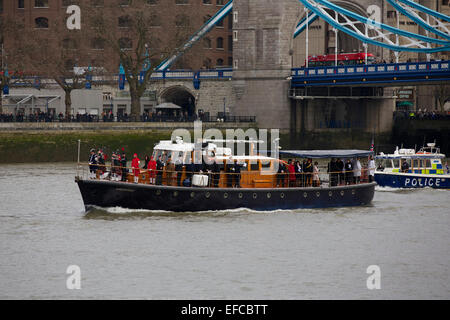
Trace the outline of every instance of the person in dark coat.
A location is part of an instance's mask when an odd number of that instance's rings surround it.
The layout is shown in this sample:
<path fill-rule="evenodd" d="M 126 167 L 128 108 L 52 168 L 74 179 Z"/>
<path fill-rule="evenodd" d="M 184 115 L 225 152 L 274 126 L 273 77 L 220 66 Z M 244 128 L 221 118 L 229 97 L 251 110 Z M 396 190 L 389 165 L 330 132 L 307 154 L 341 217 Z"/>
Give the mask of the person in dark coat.
<path fill-rule="evenodd" d="M 125 152 L 123 152 L 121 158 L 122 177 L 121 181 L 122 181 L 126 182 L 127 180 L 128 169 L 127 166 L 127 161 Z"/>
<path fill-rule="evenodd" d="M 295 160 L 294 170 L 295 168 L 296 185 L 297 187 L 302 186 L 302 171 L 303 173 L 302 167 L 300 163 L 301 162 L 297 160 L 296 162 Z"/>
<path fill-rule="evenodd" d="M 175 162 L 175 169 L 177 182 L 177 186 L 181 186 L 181 181 L 183 168 L 183 164 L 181 159 L 177 159 Z"/>
<path fill-rule="evenodd" d="M 277 187 L 285 187 L 286 171 L 287 173 L 286 167 L 284 163 L 284 161 L 280 160 L 278 166 L 277 183 Z"/>
<path fill-rule="evenodd" d="M 336 186 L 337 184 L 338 177 L 337 170 L 336 160 L 335 158 L 331 158 L 331 160 L 329 164 L 328 163 L 328 168 L 327 172 L 329 173 L 330 177 L 330 186 Z"/>
<path fill-rule="evenodd" d="M 238 162 L 235 158 L 234 162 L 234 166 L 233 164 L 234 170 L 234 176 L 233 178 L 234 182 L 234 186 L 238 188 L 240 188 L 241 171 L 242 165 L 238 163 Z"/>
<path fill-rule="evenodd" d="M 338 182 L 340 184 L 345 184 L 344 173 L 344 166 L 345 166 L 343 161 L 341 160 L 343 159 L 338 159 L 336 162 L 336 167 L 338 174 L 339 179 Z"/>
<path fill-rule="evenodd" d="M 98 168 L 97 163 L 97 156 L 94 149 L 91 149 L 90 154 L 89 160 L 90 178 L 95 178 L 96 176 L 96 172 Z"/>
<path fill-rule="evenodd" d="M 163 170 L 165 165 L 161 159 L 161 155 L 159 155 L 156 162 L 156 172 L 157 170 L 156 177 L 156 185 L 161 185 L 162 183 Z"/>

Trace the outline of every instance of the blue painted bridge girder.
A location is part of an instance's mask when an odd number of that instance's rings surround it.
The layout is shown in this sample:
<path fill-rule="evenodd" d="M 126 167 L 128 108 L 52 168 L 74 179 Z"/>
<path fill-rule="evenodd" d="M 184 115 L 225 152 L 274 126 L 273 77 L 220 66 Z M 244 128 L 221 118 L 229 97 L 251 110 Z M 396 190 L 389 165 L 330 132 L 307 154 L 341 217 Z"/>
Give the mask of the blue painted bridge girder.
<path fill-rule="evenodd" d="M 381 86 L 390 87 L 405 84 L 417 85 L 428 84 L 434 84 L 440 82 L 446 82 L 450 83 L 450 61 L 430 61 L 432 62 L 401 63 L 362 65 L 335 66 L 304 68 L 296 68 L 292 69 L 291 87 L 294 88 L 326 86 L 328 87 L 339 86 Z"/>

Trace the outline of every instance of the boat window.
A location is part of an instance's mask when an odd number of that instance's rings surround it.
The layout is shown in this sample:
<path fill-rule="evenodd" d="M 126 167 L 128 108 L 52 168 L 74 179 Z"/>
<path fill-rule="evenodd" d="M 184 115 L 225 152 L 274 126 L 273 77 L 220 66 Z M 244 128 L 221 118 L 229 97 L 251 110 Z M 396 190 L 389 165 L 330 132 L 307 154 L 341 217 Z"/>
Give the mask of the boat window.
<path fill-rule="evenodd" d="M 415 159 L 413 161 L 413 166 L 414 168 L 418 168 L 422 166 L 420 164 L 419 161 L 421 160 Z"/>
<path fill-rule="evenodd" d="M 270 168 L 271 166 L 271 161 L 269 160 L 263 160 L 262 162 L 261 160 L 262 168 Z"/>
<path fill-rule="evenodd" d="M 426 161 L 425 159 L 425 167 L 427 168 L 431 168 L 432 166 L 431 167 L 431 162 L 428 158 Z"/>
<path fill-rule="evenodd" d="M 251 161 L 250 164 L 250 171 L 258 171 L 259 169 L 259 164 L 256 160 L 255 162 Z"/>
<path fill-rule="evenodd" d="M 394 159 L 392 160 L 393 162 L 393 167 L 398 168 L 400 167 L 400 163 L 399 159 Z"/>

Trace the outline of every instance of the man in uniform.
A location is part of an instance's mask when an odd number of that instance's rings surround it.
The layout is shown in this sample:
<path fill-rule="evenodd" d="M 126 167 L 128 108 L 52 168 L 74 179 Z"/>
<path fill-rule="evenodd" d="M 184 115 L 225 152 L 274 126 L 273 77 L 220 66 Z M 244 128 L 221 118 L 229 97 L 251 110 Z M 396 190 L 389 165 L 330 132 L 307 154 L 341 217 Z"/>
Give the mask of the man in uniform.
<path fill-rule="evenodd" d="M 126 182 L 127 180 L 128 169 L 127 168 L 127 161 L 125 152 L 123 152 L 121 158 L 120 162 L 121 164 L 122 173 L 122 177 L 121 181 Z"/>

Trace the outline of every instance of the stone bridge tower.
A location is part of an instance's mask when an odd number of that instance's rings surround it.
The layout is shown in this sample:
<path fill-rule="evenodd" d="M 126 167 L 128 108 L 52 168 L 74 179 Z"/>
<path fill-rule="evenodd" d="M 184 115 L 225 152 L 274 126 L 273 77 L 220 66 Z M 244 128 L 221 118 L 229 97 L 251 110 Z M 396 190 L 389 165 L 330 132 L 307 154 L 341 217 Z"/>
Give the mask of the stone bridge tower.
<path fill-rule="evenodd" d="M 288 97 L 291 69 L 295 60 L 304 62 L 304 35 L 300 35 L 295 41 L 293 35 L 296 25 L 305 14 L 303 6 L 298 0 L 235 0 L 233 6 L 233 78 L 234 104 L 231 108 L 232 113 L 236 115 L 256 115 L 260 128 L 278 128 L 285 131 L 298 126 L 298 115 L 299 102 L 291 101 Z M 370 16 L 371 6 L 378 6 L 381 20 L 385 22 L 387 7 L 384 0 L 330 0 L 345 8 L 366 16 Z M 330 41 L 326 36 L 328 27 L 322 29 L 324 36 L 318 41 L 323 41 L 325 48 Z M 381 59 L 387 54 L 380 48 L 369 49 L 376 52 Z M 319 116 L 320 111 L 313 107 L 309 112 L 318 114 L 309 114 L 309 118 Z M 325 52 L 317 53 L 309 54 L 325 54 Z M 344 104 L 338 100 L 337 104 Z M 347 109 L 347 113 L 354 112 Z"/>
<path fill-rule="evenodd" d="M 237 115 L 256 115 L 261 128 L 267 127 L 286 129 L 290 129 L 290 101 L 288 97 L 290 69 L 292 64 L 293 42 L 292 35 L 303 9 L 297 0 L 236 0 L 233 5 L 233 88 L 236 98 L 233 113 Z"/>

